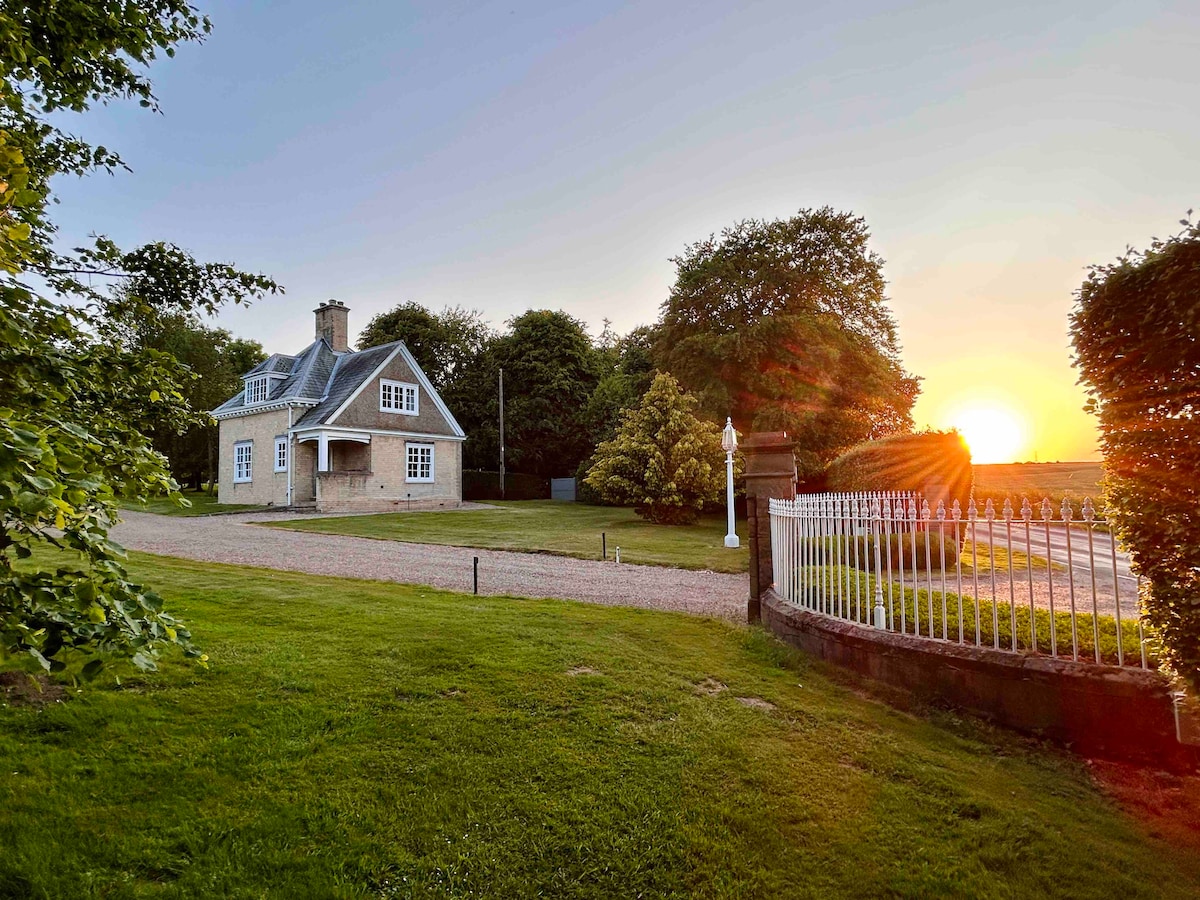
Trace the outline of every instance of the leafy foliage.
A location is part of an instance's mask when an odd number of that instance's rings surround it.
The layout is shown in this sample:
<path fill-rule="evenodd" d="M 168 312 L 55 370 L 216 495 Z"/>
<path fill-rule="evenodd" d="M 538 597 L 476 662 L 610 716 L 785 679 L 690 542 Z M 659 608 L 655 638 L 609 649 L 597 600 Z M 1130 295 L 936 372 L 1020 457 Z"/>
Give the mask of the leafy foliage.
<path fill-rule="evenodd" d="M 951 431 L 898 435 L 860 444 L 835 459 L 825 470 L 825 488 L 831 491 L 912 490 L 929 493 L 931 484 L 943 487 L 949 500 L 957 499 L 965 505 L 972 492 L 972 468 L 970 452 L 959 433 Z"/>
<path fill-rule="evenodd" d="M 158 595 L 131 580 L 121 562 L 124 553 L 107 538 L 120 494 L 135 500 L 176 487 L 147 434 L 156 429 L 181 432 L 204 421 L 185 402 L 186 373 L 171 354 L 129 342 L 129 323 L 177 312 L 210 311 L 229 299 L 238 302 L 278 288 L 271 280 L 220 263 L 201 264 L 171 244 L 157 242 L 126 252 L 101 235 L 89 247 L 63 253 L 53 246 L 55 227 L 48 214 L 53 176 L 121 168 L 119 156 L 59 130 L 65 112 L 84 112 L 93 102 L 129 98 L 156 109 L 151 87 L 141 68 L 182 41 L 201 39 L 210 26 L 190 5 L 172 0 L 132 0 L 118 5 L 85 0 L 0 5 L 0 318 L 0 657 L 19 655 L 50 671 L 61 671 L 74 651 L 86 658 L 80 674 L 93 676 L 111 655 L 126 657 L 141 668 L 152 668 L 159 648 L 173 644 L 198 657 L 187 630 L 164 611 Z M 64 549 L 64 563 L 53 572 L 33 572 L 15 563 L 41 544 Z M 125 289 L 113 293 L 92 282 L 121 281 Z M 46 287 L 53 301 L 30 284 Z"/>
<path fill-rule="evenodd" d="M 266 358 L 261 345 L 255 341 L 235 339 L 227 330 L 205 326 L 195 315 L 176 313 L 165 316 L 140 318 L 128 344 L 133 351 L 155 350 L 169 355 L 183 366 L 180 388 L 184 401 L 190 409 L 200 412 L 211 410 L 242 388 L 241 376 Z M 205 483 L 211 484 L 216 481 L 218 427 L 213 419 L 206 417 L 180 431 L 167 424 L 157 424 L 149 431 L 153 447 L 168 459 L 173 477 L 179 482 L 199 488 Z"/>
<path fill-rule="evenodd" d="M 438 392 L 445 391 L 475 363 L 493 337 L 491 330 L 483 320 L 481 312 L 451 306 L 438 313 L 433 313 L 417 303 L 409 302 L 373 317 L 358 340 L 361 350 L 402 339 Z"/>
<path fill-rule="evenodd" d="M 1089 396 L 1089 408 L 1099 416 L 1109 516 L 1145 582 L 1141 599 L 1145 617 L 1160 637 L 1167 664 L 1200 688 L 1200 546 L 1195 529 L 1200 503 L 1200 224 L 1185 219 L 1183 232 L 1166 240 L 1155 240 L 1146 252 L 1129 251 L 1114 263 L 1093 267 L 1078 292 L 1070 324 L 1077 366 Z"/>
<path fill-rule="evenodd" d="M 506 463 L 510 470 L 546 477 L 569 476 L 591 449 L 585 419 L 588 402 L 600 379 L 602 362 L 582 322 L 561 311 L 531 310 L 509 321 L 509 331 L 490 342 L 467 372 L 450 387 L 444 397 L 468 434 L 464 466 L 494 468 L 499 454 L 499 408 L 497 384 L 500 368 L 504 369 Z"/>
<path fill-rule="evenodd" d="M 697 394 L 703 414 L 719 422 L 730 414 L 756 431 L 788 431 L 796 439 L 797 463 L 802 476 L 816 472 L 840 451 L 864 440 L 912 430 L 911 408 L 919 389 L 917 380 L 902 371 L 894 323 L 886 304 L 881 259 L 868 248 L 869 233 L 863 218 L 825 208 L 801 211 L 793 218 L 771 221 L 746 220 L 688 248 L 676 259 L 677 279 L 664 308 L 655 348 L 657 368 L 673 373 L 687 389 Z"/>
<path fill-rule="evenodd" d="M 718 501 L 725 484 L 724 457 L 718 428 L 713 423 L 700 420 L 693 413 L 698 401 L 684 392 L 671 374 L 659 373 L 637 407 L 627 412 L 614 438 L 598 446 L 594 463 L 585 481 L 606 502 L 634 506 L 638 514 L 657 524 L 690 524 L 696 521 L 705 504 Z"/>

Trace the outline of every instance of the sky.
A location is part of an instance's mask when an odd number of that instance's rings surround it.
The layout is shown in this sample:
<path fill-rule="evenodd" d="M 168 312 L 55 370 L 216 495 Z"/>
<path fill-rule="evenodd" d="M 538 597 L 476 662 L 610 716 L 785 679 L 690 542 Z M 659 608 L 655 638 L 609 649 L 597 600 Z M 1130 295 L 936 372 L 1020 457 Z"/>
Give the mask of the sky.
<path fill-rule="evenodd" d="M 1200 2 L 863 2 L 429 3 L 367 2 L 197 3 L 213 19 L 213 35 L 150 69 L 163 114 L 115 103 L 68 124 L 77 134 L 120 151 L 134 172 L 58 183 L 63 243 L 103 232 L 124 246 L 169 239 L 206 260 L 228 261 L 279 280 L 287 294 L 222 312 L 218 324 L 275 352 L 295 352 L 311 340 L 316 303 L 334 297 L 351 307 L 351 332 L 400 302 L 475 308 L 496 326 L 529 308 L 565 309 L 598 332 L 606 317 L 619 332 L 656 320 L 683 247 L 742 219 L 782 217 L 825 204 L 865 216 L 884 269 L 907 369 L 925 379 L 914 413 L 918 426 L 974 428 L 977 461 L 1098 459 L 1095 431 L 1072 367 L 1067 315 L 1088 267 L 1176 231 L 1188 208 L 1200 205 L 1200 67 Z"/>

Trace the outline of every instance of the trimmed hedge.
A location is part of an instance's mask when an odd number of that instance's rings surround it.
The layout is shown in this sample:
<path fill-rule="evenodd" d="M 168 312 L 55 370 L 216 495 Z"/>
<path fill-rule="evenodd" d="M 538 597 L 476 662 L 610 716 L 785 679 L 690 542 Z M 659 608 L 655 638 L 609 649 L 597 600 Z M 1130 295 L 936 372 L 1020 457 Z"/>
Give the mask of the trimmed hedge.
<path fill-rule="evenodd" d="M 1155 239 L 1147 251 L 1130 251 L 1112 264 L 1094 267 L 1078 292 L 1071 318 L 1071 333 L 1081 382 L 1087 390 L 1090 408 L 1099 416 L 1108 514 L 1119 539 L 1131 551 L 1133 570 L 1144 578 L 1140 598 L 1146 620 L 1162 639 L 1164 662 L 1190 683 L 1193 690 L 1200 690 L 1200 542 L 1196 535 L 1197 512 L 1200 508 L 1200 302 L 1200 223 L 1190 222 L 1191 210 L 1183 232 L 1165 240 Z"/>
<path fill-rule="evenodd" d="M 463 501 L 515 500 L 538 500 L 551 498 L 550 479 L 527 474 L 506 472 L 503 496 L 501 496 L 499 472 L 463 470 Z"/>
<path fill-rule="evenodd" d="M 941 486 L 948 491 L 948 500 L 958 499 L 965 507 L 972 490 L 973 481 L 970 451 L 958 433 L 951 431 L 897 435 L 857 445 L 831 462 L 825 471 L 825 490 L 836 492 L 882 490 L 910 490 L 924 492 L 934 503 L 939 497 L 934 486 Z"/>

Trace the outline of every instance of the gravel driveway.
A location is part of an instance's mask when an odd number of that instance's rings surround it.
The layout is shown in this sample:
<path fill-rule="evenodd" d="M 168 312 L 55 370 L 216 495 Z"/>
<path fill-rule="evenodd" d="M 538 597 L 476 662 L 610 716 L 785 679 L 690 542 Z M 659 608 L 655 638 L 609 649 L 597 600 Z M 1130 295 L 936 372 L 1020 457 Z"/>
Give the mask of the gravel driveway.
<path fill-rule="evenodd" d="M 594 603 L 679 611 L 745 622 L 749 576 L 583 560 L 556 556 L 398 542 L 259 527 L 253 522 L 280 519 L 280 514 L 243 514 L 200 517 L 170 517 L 123 510 L 123 522 L 111 531 L 111 537 L 126 548 L 181 558 L 326 575 L 426 585 L 467 592 L 472 590 L 472 558 L 478 556 L 480 594 L 562 598 Z"/>

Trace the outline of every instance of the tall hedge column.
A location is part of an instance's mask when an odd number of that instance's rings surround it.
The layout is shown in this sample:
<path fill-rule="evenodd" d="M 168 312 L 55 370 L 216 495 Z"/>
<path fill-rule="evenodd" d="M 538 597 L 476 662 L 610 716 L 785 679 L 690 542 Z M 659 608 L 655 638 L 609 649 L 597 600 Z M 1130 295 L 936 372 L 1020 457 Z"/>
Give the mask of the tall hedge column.
<path fill-rule="evenodd" d="M 748 604 L 748 621 L 753 624 L 760 620 L 760 595 L 773 583 L 769 506 L 769 499 L 794 499 L 797 473 L 791 441 L 785 431 L 748 434 L 741 448 L 745 457 L 750 563 L 750 594 Z"/>

